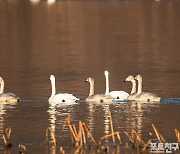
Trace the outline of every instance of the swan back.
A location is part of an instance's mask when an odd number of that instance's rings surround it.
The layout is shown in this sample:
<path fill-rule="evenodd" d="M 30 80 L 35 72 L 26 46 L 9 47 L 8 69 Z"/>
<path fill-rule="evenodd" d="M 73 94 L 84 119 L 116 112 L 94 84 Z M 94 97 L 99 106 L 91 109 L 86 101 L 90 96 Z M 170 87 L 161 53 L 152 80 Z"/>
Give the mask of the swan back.
<path fill-rule="evenodd" d="M 63 104 L 74 104 L 77 102 L 75 101 L 79 99 L 77 98 L 71 94 L 65 93 L 60 93 L 58 94 L 57 94 L 49 98 L 49 103 L 52 105 L 61 104 L 65 103 Z"/>
<path fill-rule="evenodd" d="M 142 93 L 136 96 L 135 99 L 136 101 L 143 102 L 160 102 L 161 98 L 159 97 L 155 94 L 147 92 L 142 92 Z"/>
<path fill-rule="evenodd" d="M 115 99 L 122 100 L 126 100 L 129 95 L 127 92 L 123 91 L 111 91 L 109 94 Z"/>
<path fill-rule="evenodd" d="M 87 102 L 102 103 L 112 103 L 113 97 L 102 94 L 96 94 L 89 96 L 84 100 Z"/>
<path fill-rule="evenodd" d="M 147 92 L 142 92 L 142 76 L 141 75 L 137 75 L 135 78 L 138 82 L 138 87 L 137 96 L 135 98 L 136 101 L 145 102 L 159 102 L 161 99 L 161 97 L 159 97 L 155 94 Z"/>
<path fill-rule="evenodd" d="M 0 95 L 0 102 L 11 103 L 17 102 L 21 99 L 18 97 L 13 93 L 3 93 L 1 94 Z"/>

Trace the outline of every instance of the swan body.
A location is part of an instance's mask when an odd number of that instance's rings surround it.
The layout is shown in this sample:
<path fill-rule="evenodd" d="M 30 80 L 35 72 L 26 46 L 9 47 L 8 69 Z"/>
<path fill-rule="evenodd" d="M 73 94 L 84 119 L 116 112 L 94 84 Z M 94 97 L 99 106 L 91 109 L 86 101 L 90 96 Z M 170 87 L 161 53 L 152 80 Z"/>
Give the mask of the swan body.
<path fill-rule="evenodd" d="M 90 102 L 103 103 L 112 103 L 113 97 L 109 96 L 111 95 L 99 94 L 94 94 L 94 79 L 90 77 L 88 78 L 87 78 L 86 82 L 89 82 L 90 86 L 90 90 L 89 95 L 85 100 L 86 102 Z"/>
<path fill-rule="evenodd" d="M 129 75 L 125 80 L 125 82 L 130 81 L 132 83 L 132 87 L 130 95 L 126 98 L 129 100 L 135 100 L 136 95 L 137 97 L 136 88 L 136 82 L 135 78 L 131 75 Z"/>
<path fill-rule="evenodd" d="M 0 102 L 9 103 L 13 103 L 18 102 L 20 98 L 18 97 L 13 93 L 7 92 L 9 93 L 4 93 L 4 81 L 2 77 L 0 77 L 0 86 L 1 84 L 0 91 Z"/>
<path fill-rule="evenodd" d="M 148 92 L 142 92 L 142 76 L 141 75 L 137 75 L 135 78 L 138 82 L 138 87 L 137 96 L 135 98 L 136 101 L 145 102 L 159 102 L 161 99 L 161 97 L 159 97 L 155 94 Z"/>
<path fill-rule="evenodd" d="M 54 105 L 63 103 L 66 104 L 75 104 L 77 100 L 78 100 L 80 99 L 76 97 L 72 94 L 66 93 L 60 93 L 56 94 L 55 80 L 55 76 L 54 75 L 50 75 L 50 79 L 52 88 L 52 92 L 50 97 L 48 101 L 49 101 L 50 104 Z"/>
<path fill-rule="evenodd" d="M 127 98 L 129 95 L 127 92 L 123 91 L 113 91 L 109 92 L 109 72 L 106 70 L 104 73 L 106 81 L 106 90 L 105 95 L 109 95 L 113 97 L 114 99 L 123 100 L 127 100 Z"/>

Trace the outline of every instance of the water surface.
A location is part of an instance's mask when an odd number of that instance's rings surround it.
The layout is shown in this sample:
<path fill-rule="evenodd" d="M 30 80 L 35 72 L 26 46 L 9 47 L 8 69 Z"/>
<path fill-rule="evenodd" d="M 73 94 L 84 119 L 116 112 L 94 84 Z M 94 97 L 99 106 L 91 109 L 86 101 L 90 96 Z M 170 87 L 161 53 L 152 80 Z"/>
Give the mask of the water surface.
<path fill-rule="evenodd" d="M 55 132 L 58 144 L 57 149 L 61 146 L 65 147 L 67 151 L 70 151 L 71 143 L 68 127 L 63 129 L 64 121 L 69 114 L 71 115 L 71 121 L 77 126 L 80 119 L 88 125 L 96 141 L 97 141 L 104 135 L 110 133 L 108 111 L 111 111 L 115 131 L 119 131 L 124 139 L 122 147 L 125 148 L 125 142 L 128 138 L 122 133 L 125 131 L 130 132 L 133 128 L 139 133 L 146 142 L 150 137 L 148 132 L 153 132 L 151 124 L 154 123 L 168 142 L 176 142 L 174 128 L 180 129 L 180 124 L 179 120 L 180 114 L 179 85 L 180 69 L 179 57 L 180 25 L 180 3 L 177 1 L 156 2 L 152 1 L 145 2 L 109 1 L 95 1 L 91 2 L 77 1 L 59 1 L 52 5 L 49 5 L 44 1 L 34 4 L 29 1 L 22 1 L 18 0 L 14 1 L 0 0 L 0 72 L 5 81 L 5 92 L 13 92 L 23 100 L 43 100 L 41 101 L 23 101 L 17 105 L 12 106 L 8 105 L 1 105 L 0 130 L 1 137 L 7 127 L 12 127 L 11 141 L 14 146 L 10 149 L 12 153 L 19 151 L 18 144 L 25 144 L 27 148 L 28 153 L 49 153 L 56 150 L 45 145 L 45 132 L 47 127 L 51 125 Z M 105 87 L 104 70 L 109 70 L 110 74 L 110 90 L 122 90 L 130 92 L 132 84 L 123 82 L 128 75 L 134 75 L 141 74 L 143 77 L 143 90 L 157 94 L 163 98 L 162 102 L 157 104 L 140 104 L 132 103 L 124 104 L 120 103 L 107 105 L 94 105 L 86 103 L 82 103 L 70 106 L 61 106 L 57 108 L 50 107 L 47 101 L 51 94 L 51 87 L 49 79 L 50 74 L 56 75 L 56 84 L 57 92 L 65 92 L 72 93 L 79 98 L 84 99 L 89 95 L 89 85 L 84 82 L 86 78 L 92 76 L 95 80 L 95 93 L 105 93 Z M 1 150 L 5 149 L 1 143 Z"/>

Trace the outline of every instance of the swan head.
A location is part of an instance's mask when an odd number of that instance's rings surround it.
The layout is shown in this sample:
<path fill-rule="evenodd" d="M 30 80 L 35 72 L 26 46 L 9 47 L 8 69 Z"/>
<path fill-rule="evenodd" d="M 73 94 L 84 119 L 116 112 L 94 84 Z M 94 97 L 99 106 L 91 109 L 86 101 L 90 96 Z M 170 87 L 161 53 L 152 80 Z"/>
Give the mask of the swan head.
<path fill-rule="evenodd" d="M 127 81 L 133 81 L 135 78 L 131 75 L 130 75 L 124 80 Z"/>
<path fill-rule="evenodd" d="M 105 77 L 106 76 L 110 75 L 109 74 L 109 73 L 106 69 L 104 72 Z"/>
<path fill-rule="evenodd" d="M 90 77 L 86 79 L 85 82 L 94 82 L 94 79 Z"/>
<path fill-rule="evenodd" d="M 134 78 L 139 81 L 142 80 L 142 76 L 140 75 L 138 75 Z"/>
<path fill-rule="evenodd" d="M 55 80 L 55 76 L 54 75 L 50 75 L 50 80 Z"/>
<path fill-rule="evenodd" d="M 2 77 L 0 77 L 0 83 L 4 81 Z"/>

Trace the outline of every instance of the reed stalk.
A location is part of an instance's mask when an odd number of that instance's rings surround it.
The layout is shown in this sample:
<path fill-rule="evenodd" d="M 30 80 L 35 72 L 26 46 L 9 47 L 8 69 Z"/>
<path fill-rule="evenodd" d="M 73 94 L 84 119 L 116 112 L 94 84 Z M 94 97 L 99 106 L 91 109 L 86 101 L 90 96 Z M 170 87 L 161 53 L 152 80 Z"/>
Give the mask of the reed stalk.
<path fill-rule="evenodd" d="M 149 146 L 149 145 L 153 142 L 149 139 L 147 143 L 145 145 L 143 149 L 144 152 Z"/>
<path fill-rule="evenodd" d="M 6 134 L 8 143 L 10 143 L 10 138 L 11 132 L 11 128 L 6 128 Z"/>
<path fill-rule="evenodd" d="M 3 135 L 3 140 L 5 145 L 7 145 L 7 141 L 5 135 Z"/>
<path fill-rule="evenodd" d="M 9 128 L 6 128 L 6 132 L 5 135 L 3 134 L 2 138 L 3 136 L 4 145 L 7 147 L 11 147 L 13 145 L 10 143 L 10 139 L 11 131 L 13 129 Z"/>
<path fill-rule="evenodd" d="M 113 126 L 112 118 L 110 110 L 109 110 L 108 114 L 109 112 L 110 124 L 111 128 L 112 138 L 113 142 L 115 143 L 114 131 Z"/>
<path fill-rule="evenodd" d="M 64 151 L 63 147 L 60 147 L 59 150 L 60 154 L 65 154 L 65 149 Z"/>
<path fill-rule="evenodd" d="M 49 132 L 51 132 L 51 127 L 47 127 L 46 132 L 46 139 L 48 142 L 49 138 Z"/>
<path fill-rule="evenodd" d="M 145 143 L 140 136 L 141 135 L 137 135 L 139 134 L 133 129 L 132 128 L 132 133 L 136 135 L 136 138 L 138 142 L 143 144 L 144 146 L 145 144 Z"/>
<path fill-rule="evenodd" d="M 20 152 L 18 153 L 25 153 L 27 150 L 25 145 L 21 144 L 19 144 Z"/>
<path fill-rule="evenodd" d="M 175 132 L 177 140 L 177 142 L 179 145 L 180 147 L 180 131 L 179 133 L 178 129 L 175 128 Z"/>
<path fill-rule="evenodd" d="M 72 127 L 75 135 L 76 137 L 78 133 L 77 132 L 75 125 L 73 123 Z"/>
<path fill-rule="evenodd" d="M 164 138 L 160 133 L 154 124 L 152 124 L 152 126 L 159 141 L 160 142 L 166 142 Z"/>
<path fill-rule="evenodd" d="M 57 145 L 56 141 L 55 134 L 50 126 L 46 129 L 46 140 L 49 141 L 51 140 L 52 137 L 52 140 L 55 147 Z M 50 137 L 51 135 L 51 138 L 48 138 Z"/>
<path fill-rule="evenodd" d="M 84 127 L 88 135 L 94 144 L 97 145 L 96 141 L 95 140 L 92 135 L 88 129 L 86 124 L 84 123 L 83 122 L 83 127 Z"/>
<path fill-rule="evenodd" d="M 84 130 L 83 124 L 80 120 L 81 129 L 82 133 L 83 143 L 86 144 L 87 142 L 86 143 L 86 138 Z"/>
<path fill-rule="evenodd" d="M 83 142 L 82 144 L 82 136 L 81 125 L 81 121 L 79 121 L 79 128 L 77 138 L 78 146 L 82 146 Z"/>
<path fill-rule="evenodd" d="M 120 144 L 122 144 L 121 138 L 120 137 L 119 132 L 114 132 L 114 133 L 106 135 L 102 137 L 101 138 L 99 143 L 103 142 L 101 141 L 112 136 L 117 135 L 118 141 L 119 139 Z"/>
<path fill-rule="evenodd" d="M 121 145 L 122 143 L 122 139 L 121 141 L 120 133 L 118 131 L 117 134 L 116 134 L 118 139 L 120 143 Z"/>
<path fill-rule="evenodd" d="M 70 115 L 68 115 L 68 116 L 65 120 L 63 127 L 63 130 L 66 125 L 67 124 L 69 128 L 70 133 L 72 137 L 72 142 L 74 142 L 72 143 L 77 142 L 77 133 L 76 129 L 74 125 L 72 126 L 70 122 Z"/>
<path fill-rule="evenodd" d="M 125 130 L 124 133 L 129 139 L 130 143 L 134 144 L 134 140 L 133 140 L 132 136 L 130 136 Z"/>
<path fill-rule="evenodd" d="M 131 131 L 131 136 L 126 132 L 124 132 L 125 134 L 129 139 L 130 143 L 132 143 L 133 147 L 135 146 L 137 148 L 141 147 L 141 145 L 142 143 L 144 148 L 145 144 L 145 143 L 137 132 L 133 129 Z"/>

